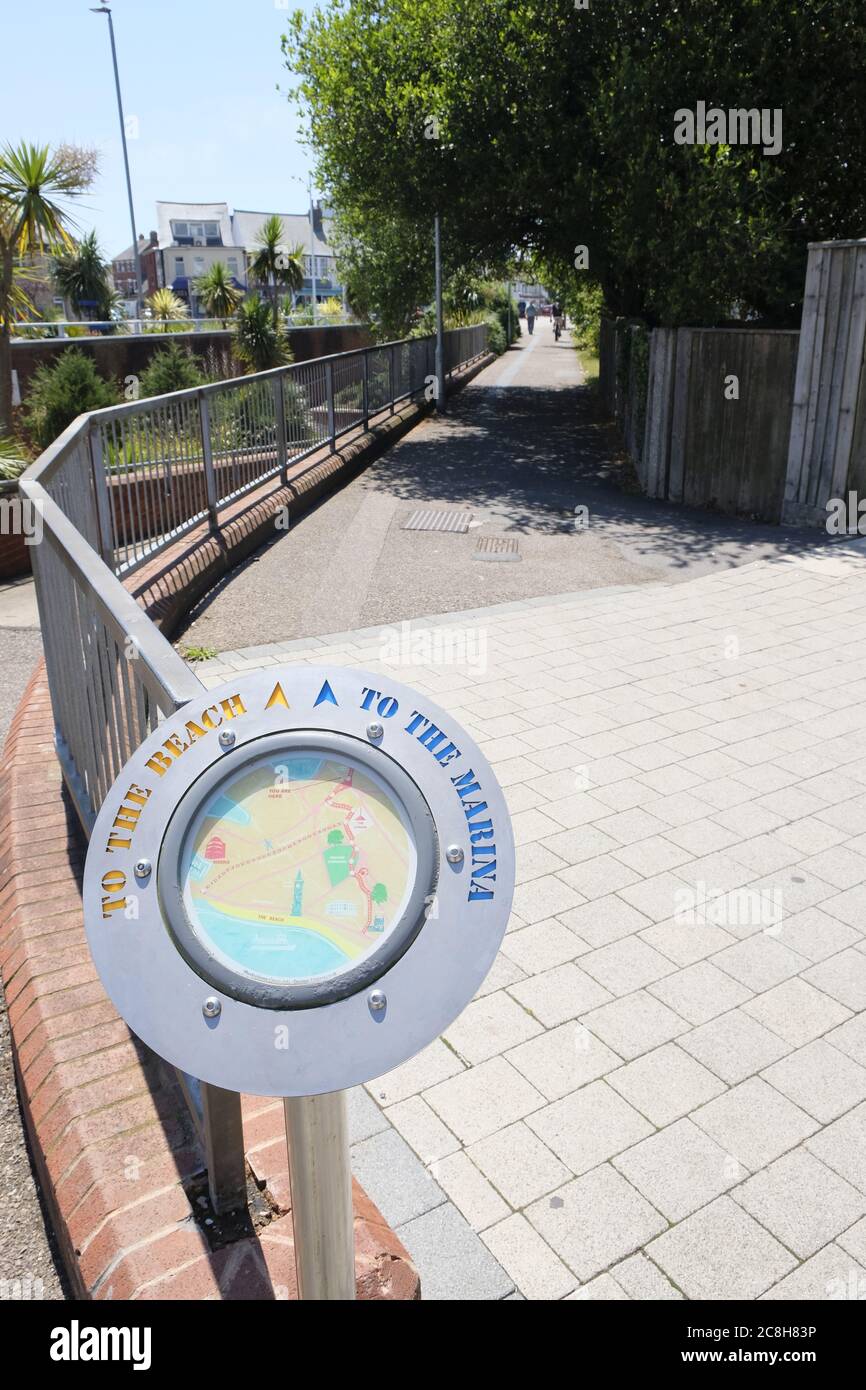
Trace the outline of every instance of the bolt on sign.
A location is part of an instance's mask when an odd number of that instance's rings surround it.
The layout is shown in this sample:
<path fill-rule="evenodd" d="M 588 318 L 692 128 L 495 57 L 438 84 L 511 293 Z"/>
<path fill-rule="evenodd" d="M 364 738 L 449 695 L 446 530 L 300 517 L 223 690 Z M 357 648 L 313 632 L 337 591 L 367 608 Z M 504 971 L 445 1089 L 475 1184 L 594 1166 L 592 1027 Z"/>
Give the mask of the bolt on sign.
<path fill-rule="evenodd" d="M 420 693 L 384 677 L 353 670 L 293 666 L 252 673 L 206 695 L 206 707 L 187 706 L 162 724 L 132 756 L 103 805 L 91 838 L 83 888 L 89 945 L 107 991 L 132 1030 L 168 1062 L 223 1089 L 286 1097 L 322 1095 L 380 1076 L 420 1050 L 443 1031 L 473 997 L 495 958 L 509 916 L 514 880 L 514 843 L 504 797 L 485 758 L 463 728 Z"/>

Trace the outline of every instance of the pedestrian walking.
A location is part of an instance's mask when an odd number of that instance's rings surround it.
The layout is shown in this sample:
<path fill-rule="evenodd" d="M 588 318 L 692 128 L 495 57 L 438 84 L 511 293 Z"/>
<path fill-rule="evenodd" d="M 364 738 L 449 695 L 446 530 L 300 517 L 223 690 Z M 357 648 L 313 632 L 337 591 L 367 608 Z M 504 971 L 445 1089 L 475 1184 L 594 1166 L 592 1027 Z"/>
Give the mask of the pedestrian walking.
<path fill-rule="evenodd" d="M 534 326 L 536 315 L 536 307 L 531 300 L 526 309 L 526 316 L 528 331 L 531 336 L 534 331 Z"/>

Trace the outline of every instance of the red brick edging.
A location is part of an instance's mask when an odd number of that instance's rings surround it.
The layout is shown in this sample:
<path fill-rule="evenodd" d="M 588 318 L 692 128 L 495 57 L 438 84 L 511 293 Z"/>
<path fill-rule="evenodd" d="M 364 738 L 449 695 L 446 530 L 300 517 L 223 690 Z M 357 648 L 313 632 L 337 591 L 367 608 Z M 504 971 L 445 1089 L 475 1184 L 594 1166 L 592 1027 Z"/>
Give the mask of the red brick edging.
<path fill-rule="evenodd" d="M 248 1299 L 297 1297 L 285 1140 L 280 1102 L 244 1097 L 244 1138 L 252 1174 L 269 1199 L 271 1219 L 257 1234 L 246 1235 L 213 1252 L 194 1218 L 204 1159 L 174 1073 L 132 1035 L 106 996 L 91 960 L 84 931 L 80 884 L 86 846 L 64 789 L 53 743 L 53 721 L 44 664 L 40 661 L 11 723 L 0 778 L 0 972 L 4 981 L 21 1104 L 39 1177 L 75 1297 L 87 1299 Z M 202 526 L 136 573 L 129 587 L 157 623 L 170 632 L 199 595 L 272 533 L 274 508 L 287 502 L 294 516 L 341 483 L 418 421 L 425 407 L 408 404 L 332 454 L 319 456 L 291 471 L 287 487 L 267 485 L 223 515 L 218 535 Z M 416 1299 L 421 1295 L 418 1276 L 403 1246 L 357 1183 L 354 1187 L 357 1293 L 361 1299 Z M 487 358 L 461 375 L 460 385 L 487 364 Z"/>

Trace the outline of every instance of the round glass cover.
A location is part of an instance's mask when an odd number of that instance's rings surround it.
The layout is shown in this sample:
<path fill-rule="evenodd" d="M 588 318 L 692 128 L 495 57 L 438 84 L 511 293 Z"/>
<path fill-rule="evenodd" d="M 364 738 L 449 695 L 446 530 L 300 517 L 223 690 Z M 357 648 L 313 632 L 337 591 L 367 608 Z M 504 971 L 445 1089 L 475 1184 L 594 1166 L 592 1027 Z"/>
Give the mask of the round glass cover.
<path fill-rule="evenodd" d="M 183 838 L 179 859 L 179 876 L 184 914 L 191 933 L 206 955 L 231 973 L 276 986 L 320 983 L 349 972 L 354 975 L 402 923 L 414 897 L 418 864 L 416 837 L 409 814 L 394 790 L 367 763 L 322 749 L 281 750 L 246 763 L 206 793 Z"/>

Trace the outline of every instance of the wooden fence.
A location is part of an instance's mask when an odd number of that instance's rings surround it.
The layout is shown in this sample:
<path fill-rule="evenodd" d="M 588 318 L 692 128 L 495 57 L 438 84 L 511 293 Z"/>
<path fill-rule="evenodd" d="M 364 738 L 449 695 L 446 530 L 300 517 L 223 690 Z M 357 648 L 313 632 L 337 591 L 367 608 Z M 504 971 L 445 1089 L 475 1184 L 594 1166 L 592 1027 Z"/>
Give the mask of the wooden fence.
<path fill-rule="evenodd" d="M 618 382 L 602 381 L 602 398 L 615 401 L 613 411 L 644 491 L 651 496 L 774 522 L 781 521 L 799 333 L 757 329 L 660 328 L 649 332 L 643 324 L 609 319 L 607 356 L 602 359 L 602 376 L 615 368 Z"/>
<path fill-rule="evenodd" d="M 866 240 L 811 244 L 809 254 L 784 503 L 785 522 L 825 523 L 827 501 L 846 497 L 849 491 L 866 494 L 866 278 Z"/>
<path fill-rule="evenodd" d="M 866 239 L 810 244 L 801 330 L 783 331 L 754 328 L 658 328 L 650 332 L 636 321 L 603 316 L 600 341 L 600 395 L 617 423 L 647 495 L 778 523 L 825 525 L 830 499 L 866 498 Z"/>

